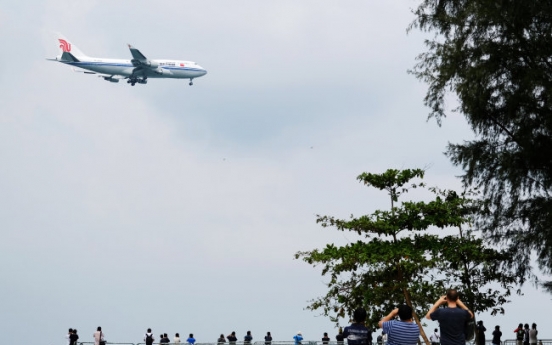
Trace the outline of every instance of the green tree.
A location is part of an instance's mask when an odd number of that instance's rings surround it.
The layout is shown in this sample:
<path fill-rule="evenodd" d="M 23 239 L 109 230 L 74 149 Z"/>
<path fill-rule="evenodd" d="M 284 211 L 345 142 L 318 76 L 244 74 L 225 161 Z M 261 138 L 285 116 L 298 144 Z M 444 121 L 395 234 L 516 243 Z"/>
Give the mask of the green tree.
<path fill-rule="evenodd" d="M 426 41 L 428 50 L 420 55 L 412 73 L 429 85 L 424 103 L 431 109 L 430 115 L 440 123 L 446 115 L 445 100 L 448 91 L 457 96 L 459 105 L 456 110 L 465 116 L 475 135 L 475 139 L 458 144 L 449 144 L 447 152 L 453 163 L 464 168 L 463 183 L 468 186 L 481 188 L 489 212 L 479 215 L 477 220 L 486 237 L 496 242 L 508 244 L 518 257 L 515 262 L 519 271 L 530 270 L 530 252 L 536 252 L 538 266 L 547 274 L 552 274 L 552 91 L 552 1 L 490 0 L 423 0 L 415 11 L 416 18 L 411 27 L 435 33 L 434 37 Z M 552 287 L 550 282 L 545 287 Z"/>
<path fill-rule="evenodd" d="M 503 305 L 509 302 L 508 298 L 514 292 L 521 295 L 520 287 L 527 277 L 512 269 L 516 255 L 509 249 L 498 249 L 489 247 L 481 237 L 476 235 L 477 231 L 471 228 L 464 231 L 463 227 L 468 226 L 473 222 L 469 221 L 458 227 L 458 234 L 441 237 L 440 243 L 440 251 L 436 259 L 440 262 L 439 269 L 445 277 L 444 285 L 453 287 L 462 292 L 462 300 L 474 314 L 476 319 L 480 312 L 490 311 L 492 315 L 501 314 L 505 312 Z M 450 202 L 456 201 L 461 207 L 454 207 L 469 220 L 481 210 L 482 205 L 480 201 L 466 198 L 464 194 L 459 196 L 455 191 L 434 189 L 435 193 L 445 198 Z M 474 197 L 473 193 L 464 193 Z"/>
<path fill-rule="evenodd" d="M 444 293 L 446 287 L 454 286 L 466 293 L 468 305 L 475 311 L 493 309 L 494 313 L 503 311 L 500 306 L 506 302 L 511 290 L 519 281 L 515 275 L 501 269 L 512 259 L 508 253 L 485 248 L 482 241 L 469 232 L 440 236 L 429 233 L 429 228 L 454 230 L 469 222 L 469 216 L 479 207 L 478 203 L 450 191 L 441 191 L 435 188 L 429 188 L 434 198 L 428 202 L 407 201 L 399 203 L 399 197 L 413 188 L 426 188 L 422 181 L 424 170 L 390 170 L 380 174 L 363 173 L 357 179 L 363 183 L 389 193 L 391 204 L 390 211 L 378 210 L 369 215 L 343 220 L 327 216 L 317 216 L 317 222 L 324 227 L 334 227 L 341 231 L 352 231 L 366 238 L 340 247 L 330 243 L 323 249 L 296 253 L 295 257 L 300 258 L 312 265 L 323 265 L 322 275 L 329 276 L 327 295 L 312 300 L 307 308 L 313 310 L 320 310 L 333 321 L 338 323 L 340 318 L 350 315 L 359 306 L 366 307 L 369 317 L 368 322 L 373 325 L 398 304 L 405 303 L 411 306 L 415 312 L 414 318 L 420 329 L 424 341 L 429 344 L 417 315 L 424 315 L 436 298 Z M 480 289 L 492 282 L 500 282 L 501 289 Z"/>

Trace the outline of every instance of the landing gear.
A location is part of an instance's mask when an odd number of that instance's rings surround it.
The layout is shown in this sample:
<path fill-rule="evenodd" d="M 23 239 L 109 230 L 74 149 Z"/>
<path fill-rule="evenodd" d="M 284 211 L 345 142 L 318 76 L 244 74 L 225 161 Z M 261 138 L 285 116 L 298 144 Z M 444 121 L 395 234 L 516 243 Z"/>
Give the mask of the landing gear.
<path fill-rule="evenodd" d="M 189 84 L 191 87 L 193 84 L 193 78 L 191 78 Z"/>
<path fill-rule="evenodd" d="M 143 84 L 147 84 L 147 78 L 129 78 L 127 81 L 127 83 L 131 84 L 131 86 L 135 86 L 136 83 Z"/>

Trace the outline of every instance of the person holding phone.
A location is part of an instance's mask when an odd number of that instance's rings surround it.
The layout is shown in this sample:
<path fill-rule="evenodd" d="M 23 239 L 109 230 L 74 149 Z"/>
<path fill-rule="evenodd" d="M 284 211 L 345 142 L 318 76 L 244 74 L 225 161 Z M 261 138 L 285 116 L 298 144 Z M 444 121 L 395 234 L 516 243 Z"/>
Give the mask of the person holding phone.
<path fill-rule="evenodd" d="M 426 315 L 426 318 L 430 320 L 439 321 L 441 338 L 441 345 L 465 345 L 465 332 L 464 334 L 465 325 L 469 320 L 473 319 L 473 314 L 464 304 L 459 298 L 458 290 L 454 289 L 449 289 L 445 296 L 441 296 L 430 309 Z M 443 305 L 447 308 L 438 308 Z"/>

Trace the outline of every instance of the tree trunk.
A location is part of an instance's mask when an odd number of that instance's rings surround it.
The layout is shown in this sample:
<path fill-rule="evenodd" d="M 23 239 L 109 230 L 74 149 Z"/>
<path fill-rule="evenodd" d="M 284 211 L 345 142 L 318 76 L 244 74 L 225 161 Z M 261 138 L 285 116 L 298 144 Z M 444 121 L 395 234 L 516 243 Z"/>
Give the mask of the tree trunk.
<path fill-rule="evenodd" d="M 426 345 L 430 345 L 429 339 L 427 337 L 421 323 L 419 318 L 412 304 L 408 291 L 405 287 L 403 290 L 406 302 L 406 304 L 412 308 L 413 316 L 414 320 L 418 326 L 420 331 L 420 335 L 421 335 Z"/>

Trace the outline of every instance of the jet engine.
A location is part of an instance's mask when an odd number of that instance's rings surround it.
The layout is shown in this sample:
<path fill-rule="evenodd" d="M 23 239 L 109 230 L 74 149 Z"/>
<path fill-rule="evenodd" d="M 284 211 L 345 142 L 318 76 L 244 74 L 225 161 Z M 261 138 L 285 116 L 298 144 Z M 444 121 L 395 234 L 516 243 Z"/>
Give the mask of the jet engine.
<path fill-rule="evenodd" d="M 157 61 L 149 60 L 145 61 L 147 62 L 142 62 L 143 65 L 150 68 L 157 68 L 159 67 L 159 63 Z"/>
<path fill-rule="evenodd" d="M 119 82 L 119 79 L 117 79 L 110 77 L 103 77 L 104 79 L 105 80 L 110 82 L 117 83 Z"/>

